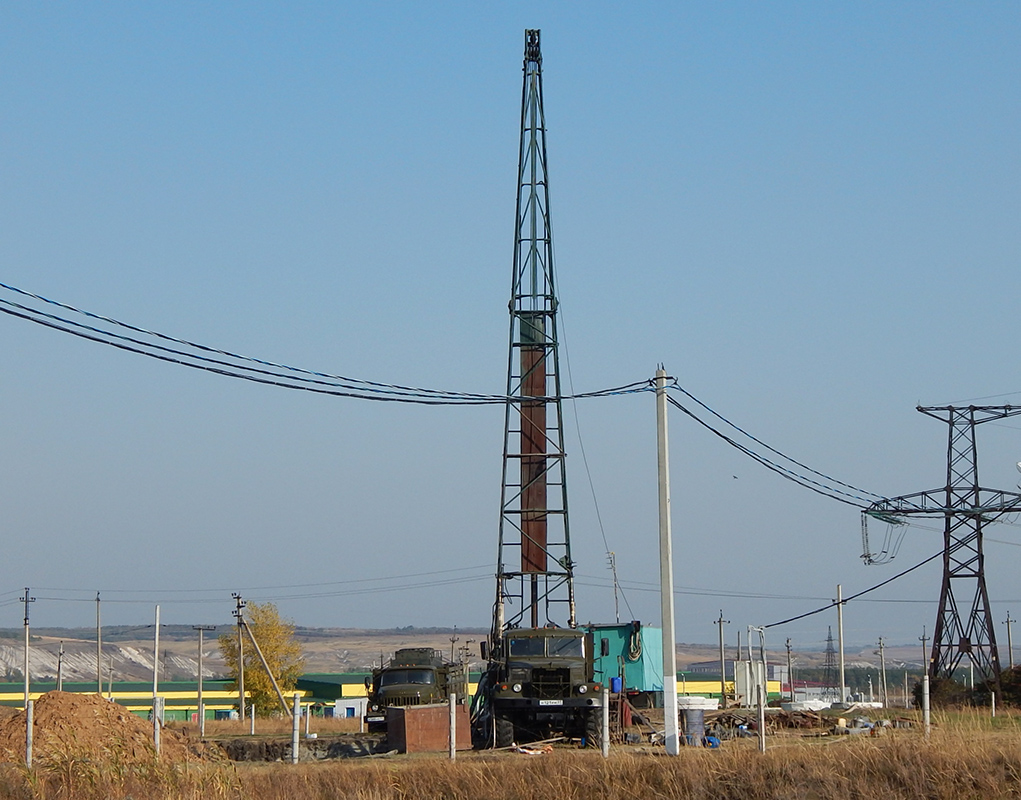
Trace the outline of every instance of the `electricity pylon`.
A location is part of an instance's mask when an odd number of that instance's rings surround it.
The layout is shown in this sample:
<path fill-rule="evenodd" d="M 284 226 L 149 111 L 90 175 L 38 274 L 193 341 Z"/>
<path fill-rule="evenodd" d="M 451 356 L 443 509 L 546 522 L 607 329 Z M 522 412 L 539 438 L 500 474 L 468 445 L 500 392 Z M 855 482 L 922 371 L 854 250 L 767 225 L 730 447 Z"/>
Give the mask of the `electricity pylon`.
<path fill-rule="evenodd" d="M 1009 406 L 920 407 L 916 410 L 949 424 L 946 487 L 877 501 L 862 513 L 890 522 L 905 516 L 944 518 L 943 580 L 928 669 L 931 678 L 951 678 L 963 660 L 968 659 L 982 679 L 998 688 L 1000 667 L 984 572 L 983 526 L 1003 515 L 1021 511 L 1021 494 L 984 488 L 979 485 L 976 436 L 976 425 L 1021 414 L 1021 409 Z M 970 609 L 965 616 L 959 603 L 970 603 Z"/>
<path fill-rule="evenodd" d="M 510 326 L 506 405 L 496 599 L 492 642 L 496 645 L 506 627 L 564 624 L 564 617 L 554 620 L 554 603 L 566 612 L 566 626 L 576 627 L 572 561 L 570 548 L 557 329 L 557 299 L 555 289 L 539 30 L 526 30 L 525 41 L 518 179 L 510 308 Z"/>

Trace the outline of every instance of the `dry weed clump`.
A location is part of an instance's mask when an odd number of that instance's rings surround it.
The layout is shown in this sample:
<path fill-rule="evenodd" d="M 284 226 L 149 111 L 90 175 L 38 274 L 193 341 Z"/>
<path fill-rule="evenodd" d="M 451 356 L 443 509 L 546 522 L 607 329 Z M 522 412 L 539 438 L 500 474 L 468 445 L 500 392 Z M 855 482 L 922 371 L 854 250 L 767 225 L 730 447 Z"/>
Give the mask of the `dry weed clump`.
<path fill-rule="evenodd" d="M 832 739 L 823 744 L 774 747 L 761 756 L 753 747 L 737 746 L 719 751 L 684 750 L 677 759 L 661 753 L 616 753 L 606 762 L 596 753 L 560 750 L 548 756 L 478 755 L 451 764 L 438 758 L 305 765 L 289 770 L 263 767 L 239 773 L 244 797 L 280 800 L 300 791 L 303 797 L 360 800 L 406 800 L 410 798 L 444 798 L 448 800 L 606 800 L 716 798 L 723 800 L 843 800 L 847 798 L 881 797 L 893 800 L 958 800 L 971 797 L 992 798 L 1021 796 L 1021 746 L 1014 742 L 977 743 L 945 736 L 927 743 L 916 734 L 910 736 L 879 739 Z"/>
<path fill-rule="evenodd" d="M 91 770 L 85 765 L 69 771 L 74 759 L 66 759 L 59 770 L 43 764 L 30 771 L 15 767 L 0 768 L 0 800 L 56 800 L 66 798 L 130 797 L 134 800 L 198 799 L 225 800 L 418 800 L 605 800 L 716 798 L 728 800 L 839 800 L 877 797 L 892 800 L 952 800 L 1021 797 L 1021 741 L 1016 724 L 1009 720 L 995 727 L 978 718 L 947 718 L 927 741 L 918 730 L 896 731 L 877 738 L 843 737 L 773 739 L 767 752 L 759 755 L 752 740 L 730 741 L 720 750 L 684 749 L 678 758 L 666 756 L 661 749 L 614 750 L 607 761 L 591 751 L 560 749 L 542 757 L 490 752 L 461 754 L 453 764 L 440 756 L 411 756 L 290 764 L 242 764 L 190 763 L 170 765 L 154 761 L 129 770 Z"/>

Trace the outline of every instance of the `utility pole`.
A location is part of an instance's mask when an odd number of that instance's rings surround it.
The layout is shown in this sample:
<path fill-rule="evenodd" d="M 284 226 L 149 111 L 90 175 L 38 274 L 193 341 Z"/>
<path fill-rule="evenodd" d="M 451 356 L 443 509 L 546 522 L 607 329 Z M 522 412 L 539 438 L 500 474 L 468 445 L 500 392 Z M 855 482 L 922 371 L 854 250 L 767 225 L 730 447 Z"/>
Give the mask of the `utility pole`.
<path fill-rule="evenodd" d="M 925 673 L 928 673 L 928 650 L 926 644 L 929 640 L 926 634 L 925 626 L 923 626 L 923 635 L 919 639 L 922 643 L 922 668 Z"/>
<path fill-rule="evenodd" d="M 155 607 L 154 642 L 153 682 L 152 705 L 152 715 L 154 742 L 156 753 L 160 754 L 161 744 L 161 712 L 162 708 L 158 692 L 159 660 L 160 607 L 157 603 Z"/>
<path fill-rule="evenodd" d="M 64 651 L 62 639 L 59 645 L 57 671 L 57 691 L 59 692 L 63 691 L 63 661 Z"/>
<path fill-rule="evenodd" d="M 881 664 L 881 698 L 884 709 L 889 707 L 887 684 L 887 677 L 885 657 L 885 646 L 883 637 L 879 637 L 879 652 Z"/>
<path fill-rule="evenodd" d="M 158 694 L 159 658 L 159 641 L 160 619 L 160 608 L 158 604 L 155 607 L 154 642 L 153 684 L 153 695 L 154 701 Z"/>
<path fill-rule="evenodd" d="M 27 711 L 30 697 L 30 628 L 29 611 L 30 603 L 35 602 L 35 598 L 30 596 L 30 590 L 26 586 L 24 597 L 20 598 L 24 603 L 24 707 Z"/>
<path fill-rule="evenodd" d="M 759 751 L 764 753 L 766 749 L 765 728 L 765 707 L 768 701 L 767 693 L 768 687 L 764 639 L 764 627 L 757 627 L 749 626 L 748 630 L 749 658 L 749 663 L 751 667 L 751 634 L 753 630 L 758 632 L 760 644 L 761 681 L 756 680 L 757 715 Z"/>
<path fill-rule="evenodd" d="M 286 700 L 270 667 L 247 620 L 243 620 L 243 626 L 248 635 L 258 657 L 272 685 L 285 712 L 290 714 L 291 712 Z M 253 703 L 252 710 L 252 721 L 254 726 L 255 711 Z"/>
<path fill-rule="evenodd" d="M 790 692 L 790 700 L 793 704 L 796 700 L 794 686 L 792 657 L 791 652 L 791 641 L 790 637 L 787 637 L 786 642 L 787 663 L 788 671 L 788 677 Z"/>
<path fill-rule="evenodd" d="M 193 625 L 192 629 L 197 630 L 199 634 L 198 647 L 198 675 L 197 698 L 199 726 L 200 737 L 205 735 L 205 711 L 203 699 L 203 635 L 205 630 L 214 631 L 216 626 L 208 625 Z"/>
<path fill-rule="evenodd" d="M 679 755 L 679 732 L 676 675 L 676 642 L 674 608 L 672 544 L 670 510 L 668 432 L 666 387 L 667 373 L 661 364 L 656 373 L 657 425 L 659 496 L 660 583 L 663 647 L 665 736 L 666 753 L 673 756 Z"/>
<path fill-rule="evenodd" d="M 96 599 L 96 616 L 97 638 L 97 659 L 96 664 L 97 686 L 97 694 L 102 697 L 102 642 L 101 627 L 100 604 L 100 594 L 97 590 Z"/>
<path fill-rule="evenodd" d="M 244 638 L 243 634 L 244 628 L 243 610 L 246 604 L 239 593 L 233 593 L 232 596 L 236 602 L 236 607 L 234 614 L 237 620 L 238 660 L 239 713 L 241 722 L 245 721 L 245 705 L 246 699 L 244 685 Z"/>
<path fill-rule="evenodd" d="M 837 588 L 838 635 L 839 661 L 840 703 L 845 704 L 847 700 L 847 694 L 845 680 L 845 662 L 844 647 L 843 624 L 843 611 L 842 588 L 838 583 Z"/>
<path fill-rule="evenodd" d="M 924 662 L 931 678 L 952 678 L 962 661 L 968 660 L 979 672 L 981 680 L 990 682 L 992 691 L 999 691 L 1000 665 L 984 570 L 983 527 L 1007 514 L 1021 511 L 1021 493 L 982 488 L 979 479 L 977 453 L 976 427 L 982 423 L 1001 420 L 1021 414 L 1021 407 L 1004 406 L 916 407 L 919 412 L 948 424 L 947 469 L 945 487 L 877 501 L 862 513 L 867 551 L 867 521 L 871 517 L 887 522 L 902 522 L 900 518 L 913 516 L 942 519 L 944 524 L 943 559 L 943 576 L 931 654 Z M 871 553 L 863 554 L 867 563 L 873 563 Z M 963 612 L 968 601 L 971 607 L 966 616 Z"/>
<path fill-rule="evenodd" d="M 727 709 L 726 679 L 725 656 L 723 628 L 724 624 L 730 624 L 730 620 L 725 620 L 721 609 L 719 618 L 717 622 L 719 629 L 720 672 L 721 678 L 721 709 Z"/>
<path fill-rule="evenodd" d="M 616 623 L 620 625 L 619 600 L 619 587 L 617 575 L 615 553 L 612 551 L 608 551 L 608 561 L 612 574 L 614 592 L 615 614 Z"/>
<path fill-rule="evenodd" d="M 1014 666 L 1013 658 L 1012 639 L 1011 630 L 1012 626 L 1011 623 L 1015 621 L 1011 619 L 1009 611 L 1008 610 L 1005 623 L 1007 627 L 1008 658 L 1009 669 L 1013 670 Z"/>

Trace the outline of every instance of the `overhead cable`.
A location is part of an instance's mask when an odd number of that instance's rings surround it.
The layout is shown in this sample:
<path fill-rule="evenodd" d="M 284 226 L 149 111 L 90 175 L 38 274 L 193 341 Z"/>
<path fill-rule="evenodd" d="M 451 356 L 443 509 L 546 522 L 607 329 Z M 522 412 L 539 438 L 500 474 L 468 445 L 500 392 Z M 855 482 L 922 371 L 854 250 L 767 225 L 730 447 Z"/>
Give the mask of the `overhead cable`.
<path fill-rule="evenodd" d="M 162 361 L 257 383 L 340 397 L 424 405 L 483 405 L 521 402 L 521 397 L 439 390 L 384 383 L 294 367 L 202 345 L 135 326 L 43 297 L 0 282 L 0 288 L 139 334 L 196 350 L 191 352 L 144 339 L 103 329 L 0 297 L 0 312 L 87 340 Z M 594 391 L 578 393 L 561 399 L 583 399 L 651 391 L 651 381 L 645 380 Z"/>
<path fill-rule="evenodd" d="M 774 448 L 756 437 L 720 414 L 675 382 L 667 389 L 673 389 L 680 392 L 716 418 L 728 425 L 754 442 L 793 464 L 818 476 L 830 483 L 845 487 L 861 494 L 868 495 L 876 499 L 887 499 L 881 495 L 862 489 L 818 471 Z"/>
<path fill-rule="evenodd" d="M 935 553 L 926 559 L 903 571 L 871 587 L 841 600 L 843 604 L 861 597 L 866 594 L 876 590 L 898 579 L 944 555 L 942 550 Z M 837 606 L 838 602 L 834 600 L 826 605 L 811 611 L 783 620 L 762 627 L 771 628 L 787 624 L 828 610 Z"/>
<path fill-rule="evenodd" d="M 851 494 L 833 486 L 816 480 L 777 463 L 746 446 L 711 425 L 668 394 L 665 398 L 673 405 L 696 422 L 727 443 L 768 469 L 793 482 L 818 494 L 848 505 L 863 509 L 871 504 L 870 500 L 855 494 Z M 799 463 L 789 458 L 792 463 Z"/>

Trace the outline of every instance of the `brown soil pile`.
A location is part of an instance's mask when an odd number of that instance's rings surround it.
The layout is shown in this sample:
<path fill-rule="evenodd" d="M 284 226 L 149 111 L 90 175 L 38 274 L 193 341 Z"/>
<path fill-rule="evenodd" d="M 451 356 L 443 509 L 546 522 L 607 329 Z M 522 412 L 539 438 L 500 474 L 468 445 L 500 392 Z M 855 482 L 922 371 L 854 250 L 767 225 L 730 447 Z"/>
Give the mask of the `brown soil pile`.
<path fill-rule="evenodd" d="M 133 714 L 124 707 L 95 695 L 49 692 L 34 703 L 33 760 L 39 763 L 86 760 L 92 763 L 125 766 L 156 761 L 152 723 Z M 0 761 L 23 762 L 25 757 L 26 726 L 24 710 L 0 723 Z M 161 732 L 161 761 L 173 763 L 200 760 L 205 757 L 201 749 L 190 745 L 187 739 L 178 733 L 164 728 Z"/>

